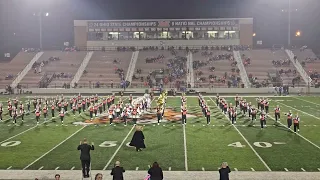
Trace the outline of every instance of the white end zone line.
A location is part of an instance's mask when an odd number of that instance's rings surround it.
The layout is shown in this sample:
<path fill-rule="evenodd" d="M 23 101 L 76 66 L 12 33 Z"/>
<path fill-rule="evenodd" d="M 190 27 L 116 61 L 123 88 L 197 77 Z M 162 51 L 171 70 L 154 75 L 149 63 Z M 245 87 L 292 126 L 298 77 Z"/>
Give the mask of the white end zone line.
<path fill-rule="evenodd" d="M 55 146 L 47 152 L 28 165 L 24 168 L 22 169 L 25 170 L 32 165 L 48 154 L 54 150 L 69 139 L 82 130 L 87 126 L 84 126 L 72 134 L 64 140 L 57 145 Z"/>
<path fill-rule="evenodd" d="M 270 168 L 262 158 L 256 151 L 248 141 L 238 129 L 237 127 L 232 124 L 232 125 L 238 133 L 244 140 L 249 146 L 255 154 L 260 160 L 268 170 L 268 171 L 272 171 Z M 226 118 L 226 119 L 230 124 L 230 120 L 229 122 L 227 115 L 221 112 L 219 113 L 222 113 Z M 211 100 L 212 101 L 216 104 L 211 97 L 209 97 Z"/>
<path fill-rule="evenodd" d="M 136 126 L 132 126 L 132 128 L 131 129 L 123 140 L 122 142 L 116 150 L 112 156 L 107 163 L 103 169 L 103 170 L 107 170 L 106 169 L 110 164 L 116 155 L 119 151 L 120 149 L 123 145 L 127 139 L 129 135 L 130 135 L 132 131 Z"/>

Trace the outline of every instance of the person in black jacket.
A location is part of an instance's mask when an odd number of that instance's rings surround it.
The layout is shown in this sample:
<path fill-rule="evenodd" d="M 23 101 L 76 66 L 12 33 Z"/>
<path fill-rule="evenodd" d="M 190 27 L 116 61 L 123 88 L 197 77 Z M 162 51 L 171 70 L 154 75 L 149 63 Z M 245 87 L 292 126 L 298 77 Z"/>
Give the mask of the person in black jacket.
<path fill-rule="evenodd" d="M 144 135 L 142 131 L 142 127 L 140 126 L 136 126 L 136 130 L 134 134 L 130 143 L 130 146 L 132 146 L 136 147 L 136 151 L 141 151 L 141 148 L 146 148 L 145 144 L 144 143 Z"/>
<path fill-rule="evenodd" d="M 120 167 L 120 162 L 118 161 L 115 162 L 115 167 L 112 169 L 111 174 L 113 176 L 113 180 L 124 180 L 123 175 L 123 174 L 125 171 L 123 167 Z"/>
<path fill-rule="evenodd" d="M 81 159 L 82 166 L 82 170 L 83 176 L 84 178 L 89 177 L 90 165 L 90 161 L 91 159 L 90 154 L 90 150 L 94 150 L 94 145 L 93 141 L 91 146 L 87 144 L 87 140 L 85 137 L 83 141 L 84 142 L 80 141 L 80 145 L 78 146 L 77 150 L 81 150 L 80 161 Z"/>
<path fill-rule="evenodd" d="M 163 180 L 163 172 L 161 168 L 160 168 L 158 163 L 156 162 L 154 162 L 152 166 L 148 171 L 148 173 L 150 176 L 150 180 Z"/>
<path fill-rule="evenodd" d="M 229 180 L 229 174 L 231 171 L 229 167 L 228 166 L 227 162 L 223 162 L 220 169 L 219 168 L 220 180 Z"/>

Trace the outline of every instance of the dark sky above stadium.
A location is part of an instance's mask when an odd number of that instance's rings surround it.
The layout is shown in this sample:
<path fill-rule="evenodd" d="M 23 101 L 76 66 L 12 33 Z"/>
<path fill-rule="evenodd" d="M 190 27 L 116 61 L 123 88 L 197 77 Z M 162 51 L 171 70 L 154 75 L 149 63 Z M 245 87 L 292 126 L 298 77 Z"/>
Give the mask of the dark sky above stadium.
<path fill-rule="evenodd" d="M 73 20 L 92 20 L 96 19 L 100 20 L 117 19 L 159 19 L 164 18 L 168 19 L 201 18 L 221 18 L 254 17 L 254 30 L 257 35 L 254 40 L 262 40 L 264 45 L 270 47 L 274 44 L 287 44 L 288 20 L 288 13 L 282 11 L 288 10 L 288 0 L 163 0 L 159 1 L 153 0 L 0 0 L 0 52 L 23 47 L 39 47 L 39 19 L 32 14 L 39 12 L 49 12 L 49 17 L 43 17 L 43 45 L 47 48 L 62 46 L 64 41 L 73 42 Z M 320 33 L 319 29 L 320 19 L 320 0 L 291 0 L 292 8 L 292 37 L 299 29 L 303 35 L 299 38 L 293 38 L 293 43 L 302 44 L 306 44 L 315 47 L 320 39 Z"/>

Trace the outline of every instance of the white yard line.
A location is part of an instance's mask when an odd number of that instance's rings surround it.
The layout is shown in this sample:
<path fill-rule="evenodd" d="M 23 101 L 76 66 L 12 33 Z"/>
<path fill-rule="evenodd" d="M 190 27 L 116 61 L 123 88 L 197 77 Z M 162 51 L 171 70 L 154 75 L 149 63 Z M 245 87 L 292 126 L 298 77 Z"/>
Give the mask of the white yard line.
<path fill-rule="evenodd" d="M 316 168 L 318 169 L 319 172 L 320 170 L 320 168 Z"/>
<path fill-rule="evenodd" d="M 54 169 L 57 170 L 60 168 L 60 167 L 59 166 Z"/>
<path fill-rule="evenodd" d="M 248 141 L 238 129 L 237 127 L 232 124 L 232 125 L 238 133 L 244 140 L 249 146 L 251 149 L 260 160 L 268 170 L 268 171 L 272 171 L 270 168 L 262 158 L 256 151 Z M 220 111 L 220 113 L 221 113 L 225 116 L 227 121 L 230 123 L 229 119 L 228 121 L 228 116 Z M 211 100 L 212 101 L 215 103 L 211 97 L 209 97 Z"/>
<path fill-rule="evenodd" d="M 138 168 L 137 166 L 135 170 L 138 171 L 139 170 L 139 166 Z"/>
<path fill-rule="evenodd" d="M 300 169 L 304 172 L 305 172 L 307 171 L 303 168 Z"/>
<path fill-rule="evenodd" d="M 75 166 L 74 166 L 70 169 L 73 170 L 75 169 Z"/>
<path fill-rule="evenodd" d="M 288 105 L 278 102 L 280 104 L 288 107 L 295 110 L 307 115 L 308 115 L 319 120 L 320 120 L 320 118 L 317 117 L 313 115 L 300 110 Z"/>
<path fill-rule="evenodd" d="M 72 134 L 64 140 L 57 145 L 55 146 L 47 152 L 28 165 L 24 168 L 22 169 L 24 170 L 28 168 L 35 163 L 51 152 L 61 145 L 69 139 L 85 128 L 87 126 L 84 126 Z"/>
<path fill-rule="evenodd" d="M 202 171 L 205 171 L 205 169 L 206 168 L 202 167 Z"/>
<path fill-rule="evenodd" d="M 116 155 L 119 151 L 120 149 L 123 145 L 127 139 L 128 137 L 131 133 L 135 127 L 136 126 L 132 126 L 132 128 L 131 129 L 123 140 L 122 142 L 116 150 L 112 156 L 107 163 L 103 169 L 103 170 L 107 170 L 106 169 L 110 164 Z"/>
<path fill-rule="evenodd" d="M 251 168 L 252 171 L 255 171 L 254 168 Z"/>
<path fill-rule="evenodd" d="M 288 172 L 289 170 L 286 168 L 283 169 Z"/>
<path fill-rule="evenodd" d="M 187 154 L 187 147 L 186 134 L 185 125 L 183 125 L 183 134 L 184 138 L 183 136 L 184 140 L 184 149 L 185 163 L 185 171 L 188 171 L 188 167 Z"/>
<path fill-rule="evenodd" d="M 10 166 L 6 169 L 9 170 L 13 167 L 11 166 Z"/>
<path fill-rule="evenodd" d="M 292 98 L 303 101 L 313 104 L 318 106 L 319 104 L 320 106 L 320 104 L 315 103 L 315 102 L 310 101 L 300 98 L 292 96 Z"/>
<path fill-rule="evenodd" d="M 236 171 L 238 171 L 238 169 L 236 168 L 233 169 Z"/>
<path fill-rule="evenodd" d="M 168 170 L 171 171 L 171 167 L 170 166 Z"/>

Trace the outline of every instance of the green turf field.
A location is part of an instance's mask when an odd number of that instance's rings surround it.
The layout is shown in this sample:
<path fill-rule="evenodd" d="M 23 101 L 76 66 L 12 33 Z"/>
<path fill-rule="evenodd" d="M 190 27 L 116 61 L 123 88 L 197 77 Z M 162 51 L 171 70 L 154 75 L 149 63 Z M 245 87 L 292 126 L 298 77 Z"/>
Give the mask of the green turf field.
<path fill-rule="evenodd" d="M 158 125 L 149 120 L 155 119 L 154 115 L 146 115 L 144 122 L 144 129 L 145 141 L 147 148 L 140 152 L 136 152 L 134 148 L 128 146 L 135 128 L 131 125 L 125 126 L 119 123 L 112 127 L 105 123 L 86 126 L 75 122 L 82 122 L 89 119 L 88 114 L 84 113 L 75 117 L 69 114 L 65 118 L 63 127 L 59 118 L 47 120 L 46 124 L 41 116 L 41 124 L 36 126 L 34 113 L 27 115 L 23 124 L 18 118 L 18 126 L 14 126 L 8 115 L 4 117 L 5 121 L 0 123 L 0 169 L 44 169 L 52 170 L 56 169 L 67 170 L 80 169 L 79 153 L 76 149 L 79 142 L 85 137 L 90 141 L 95 143 L 95 150 L 91 153 L 92 159 L 92 169 L 99 170 L 111 169 L 115 160 L 120 160 L 122 165 L 128 170 L 147 170 L 149 165 L 157 160 L 164 170 L 179 171 L 215 171 L 223 161 L 227 161 L 232 170 L 245 171 L 320 171 L 320 97 L 270 97 L 270 112 L 267 121 L 268 128 L 261 130 L 259 121 L 253 122 L 240 114 L 235 125 L 230 125 L 228 118 L 215 106 L 214 97 L 205 97 L 211 109 L 211 125 L 206 125 L 206 121 L 202 114 L 196 97 L 187 97 L 188 114 L 193 117 L 188 118 L 186 127 L 180 124 L 180 97 L 169 97 L 165 114 L 166 121 Z M 293 114 L 299 113 L 301 119 L 300 128 L 300 133 L 296 134 L 286 128 L 286 121 L 284 113 L 288 112 L 292 109 Z M 281 122 L 275 124 L 273 109 L 278 104 L 281 109 Z M 256 106 L 255 97 L 243 97 Z M 234 97 L 226 97 L 227 102 L 234 104 Z M 0 101 L 6 101 L 8 97 L 1 97 Z"/>

